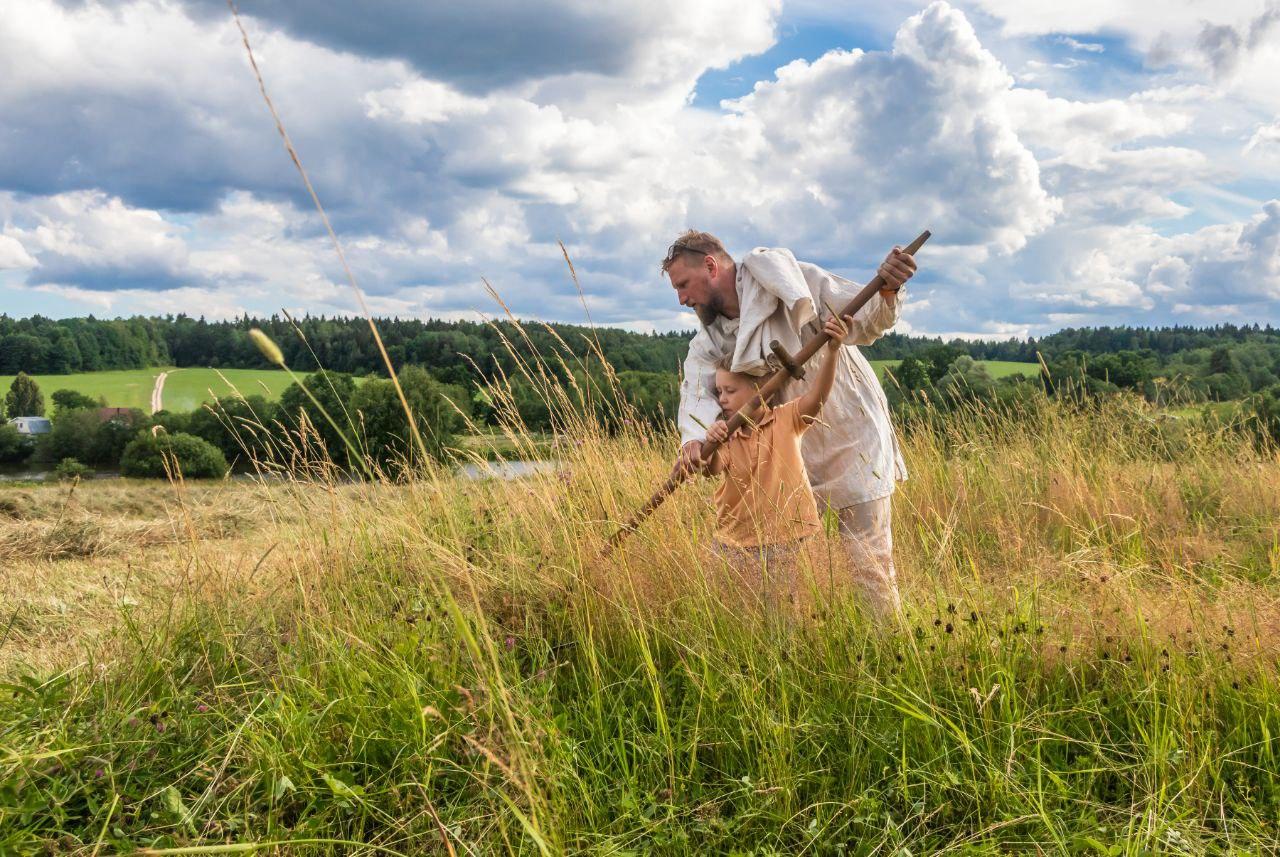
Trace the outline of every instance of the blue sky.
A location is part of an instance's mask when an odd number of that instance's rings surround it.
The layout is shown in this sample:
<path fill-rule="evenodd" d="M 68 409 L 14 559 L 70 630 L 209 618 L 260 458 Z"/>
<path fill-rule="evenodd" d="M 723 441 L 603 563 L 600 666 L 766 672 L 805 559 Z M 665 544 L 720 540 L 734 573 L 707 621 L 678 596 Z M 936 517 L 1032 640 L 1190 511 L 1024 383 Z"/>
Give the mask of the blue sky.
<path fill-rule="evenodd" d="M 556 242 L 569 247 L 594 320 L 644 330 L 691 327 L 656 267 L 666 245 L 685 227 L 715 231 L 736 254 L 760 245 L 781 246 L 854 279 L 867 278 L 885 251 L 927 227 L 935 232 L 904 304 L 903 331 L 990 337 L 1039 335 L 1065 326 L 1280 321 L 1280 0 L 1086 4 L 1016 0 L 860 3 L 771 0 L 586 4 L 573 0 L 439 4 L 384 0 L 361 3 L 243 0 L 241 9 L 268 86 L 377 313 L 471 319 L 497 312 L 480 279 L 487 278 L 518 315 L 582 321 L 583 309 Z M 69 315 L 354 313 L 357 305 L 267 114 L 223 0 L 23 0 L 0 20 L 0 296 L 9 315 Z"/>

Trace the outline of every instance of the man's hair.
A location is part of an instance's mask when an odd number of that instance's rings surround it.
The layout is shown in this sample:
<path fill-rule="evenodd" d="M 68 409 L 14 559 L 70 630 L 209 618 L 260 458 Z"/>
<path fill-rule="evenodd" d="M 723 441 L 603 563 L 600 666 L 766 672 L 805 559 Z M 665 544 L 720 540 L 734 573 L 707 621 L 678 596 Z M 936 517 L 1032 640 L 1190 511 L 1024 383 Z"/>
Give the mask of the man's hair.
<path fill-rule="evenodd" d="M 662 273 L 666 273 L 677 259 L 684 257 L 691 263 L 698 263 L 707 255 L 718 256 L 726 260 L 730 258 L 722 242 L 712 234 L 691 229 L 686 231 L 670 246 L 661 266 Z"/>

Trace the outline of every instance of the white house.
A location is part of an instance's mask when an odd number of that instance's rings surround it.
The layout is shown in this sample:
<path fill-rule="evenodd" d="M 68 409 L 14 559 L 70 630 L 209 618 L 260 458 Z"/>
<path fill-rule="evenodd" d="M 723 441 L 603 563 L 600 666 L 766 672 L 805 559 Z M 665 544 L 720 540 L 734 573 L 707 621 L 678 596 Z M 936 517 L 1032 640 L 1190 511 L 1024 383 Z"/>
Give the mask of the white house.
<path fill-rule="evenodd" d="M 34 435 L 47 433 L 51 431 L 51 422 L 47 417 L 33 416 L 21 416 L 9 419 L 9 424 L 15 426 L 19 434 L 26 435 Z"/>

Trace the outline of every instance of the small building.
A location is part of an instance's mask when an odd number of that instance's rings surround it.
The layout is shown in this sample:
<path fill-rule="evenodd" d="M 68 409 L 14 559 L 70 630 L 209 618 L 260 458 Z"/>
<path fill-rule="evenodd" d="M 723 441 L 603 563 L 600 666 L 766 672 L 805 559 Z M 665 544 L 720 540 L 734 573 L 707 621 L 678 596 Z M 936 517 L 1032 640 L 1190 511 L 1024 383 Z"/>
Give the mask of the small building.
<path fill-rule="evenodd" d="M 133 409 L 122 407 L 104 407 L 97 409 L 98 418 L 101 422 L 105 422 L 115 419 L 119 419 L 130 422 L 133 418 Z"/>
<path fill-rule="evenodd" d="M 52 423 L 48 418 L 39 416 L 19 416 L 9 420 L 9 424 L 14 426 L 20 435 L 37 435 L 51 432 Z"/>

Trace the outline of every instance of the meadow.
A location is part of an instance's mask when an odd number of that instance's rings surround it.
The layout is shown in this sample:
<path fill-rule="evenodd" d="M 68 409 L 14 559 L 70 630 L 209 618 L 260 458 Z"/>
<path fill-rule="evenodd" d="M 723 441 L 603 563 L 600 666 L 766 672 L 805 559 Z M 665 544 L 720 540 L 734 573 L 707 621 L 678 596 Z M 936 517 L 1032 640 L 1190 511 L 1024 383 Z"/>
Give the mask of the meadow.
<path fill-rule="evenodd" d="M 1137 399 L 1120 397 L 1077 409 L 1048 399 L 1017 415 L 976 408 L 902 427 L 910 478 L 895 496 L 897 560 L 907 608 L 900 619 L 878 624 L 863 614 L 834 540 L 822 543 L 783 603 L 760 603 L 707 552 L 711 483 L 684 487 L 617 554 L 601 559 L 604 540 L 665 476 L 675 439 L 642 431 L 609 437 L 584 418 L 566 420 L 552 450 L 559 467 L 518 480 L 463 481 L 448 467 L 427 468 L 408 481 L 345 482 L 317 464 L 310 477 L 208 485 L 118 483 L 26 488 L 0 495 L 1 616 L 7 625 L 0 640 L 0 853 L 593 854 L 1277 853 L 1280 806 L 1278 648 L 1280 640 L 1280 459 L 1225 427 L 1162 418 Z M 519 457 L 537 452 L 509 411 L 504 444 Z M 555 392 L 561 407 L 585 392 Z"/>
<path fill-rule="evenodd" d="M 107 371 L 62 375 L 33 376 L 46 397 L 58 389 L 71 389 L 96 399 L 102 396 L 108 406 L 138 408 L 149 414 L 156 376 L 161 372 L 168 371 L 163 391 L 163 408 L 172 412 L 189 412 L 214 398 L 234 395 L 237 391 L 243 396 L 260 395 L 270 401 L 276 401 L 292 381 L 283 370 L 186 368 L 158 367 L 148 369 Z M 1039 371 L 1038 364 L 1003 361 L 979 361 L 995 379 L 1018 373 L 1033 378 Z M 895 367 L 900 360 L 870 361 L 882 379 L 885 369 Z M 7 390 L 14 376 L 0 376 L 0 390 Z"/>
<path fill-rule="evenodd" d="M 164 409 L 174 412 L 189 412 L 214 398 L 234 395 L 237 390 L 244 396 L 261 395 L 270 400 L 276 400 L 292 380 L 281 370 L 154 367 L 134 370 L 114 370 L 62 375 L 41 375 L 33 376 L 46 398 L 46 406 L 50 394 L 61 389 L 71 389 L 97 399 L 101 397 L 109 407 L 138 408 L 149 414 L 157 374 L 168 371 L 162 401 Z M 14 376 L 0 376 L 0 389 L 8 390 Z"/>

